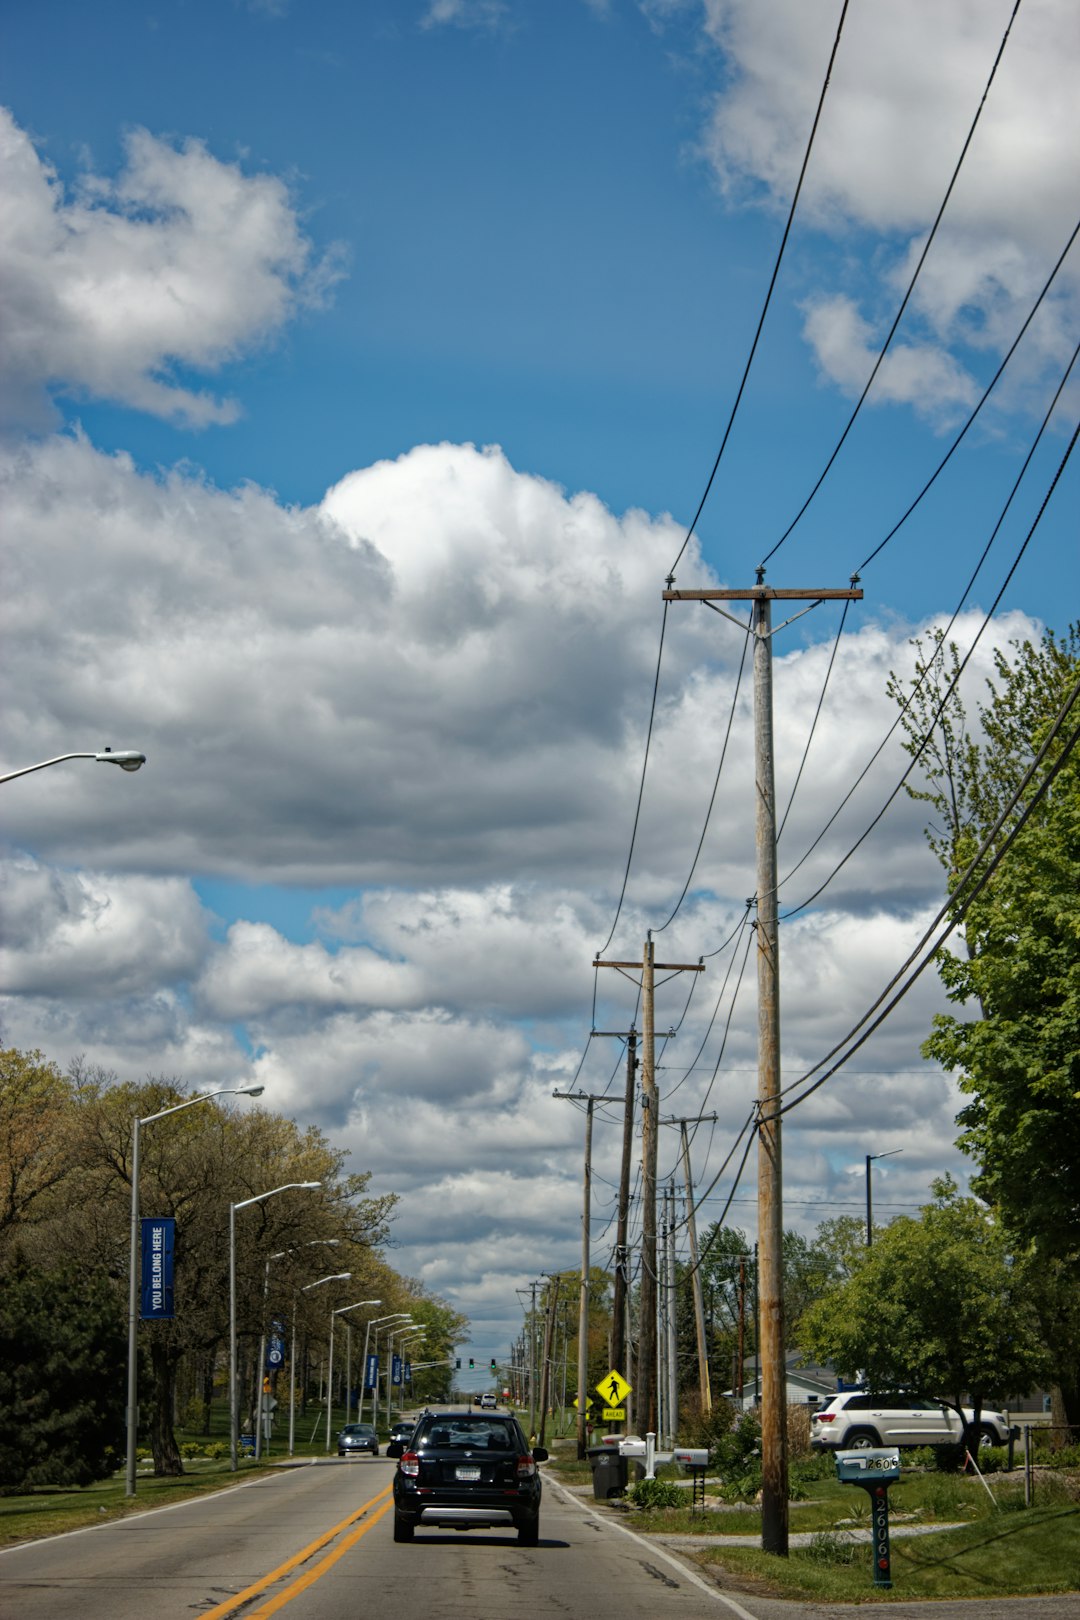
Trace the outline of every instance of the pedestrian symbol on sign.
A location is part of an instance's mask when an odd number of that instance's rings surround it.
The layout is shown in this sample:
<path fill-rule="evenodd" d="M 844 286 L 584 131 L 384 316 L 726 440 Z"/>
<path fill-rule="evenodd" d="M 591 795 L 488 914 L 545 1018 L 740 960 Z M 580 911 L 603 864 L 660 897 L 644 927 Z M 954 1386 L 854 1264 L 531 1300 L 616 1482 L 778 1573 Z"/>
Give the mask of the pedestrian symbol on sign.
<path fill-rule="evenodd" d="M 617 1370 L 612 1369 L 595 1387 L 606 1405 L 613 1407 L 620 1406 L 632 1388 Z"/>

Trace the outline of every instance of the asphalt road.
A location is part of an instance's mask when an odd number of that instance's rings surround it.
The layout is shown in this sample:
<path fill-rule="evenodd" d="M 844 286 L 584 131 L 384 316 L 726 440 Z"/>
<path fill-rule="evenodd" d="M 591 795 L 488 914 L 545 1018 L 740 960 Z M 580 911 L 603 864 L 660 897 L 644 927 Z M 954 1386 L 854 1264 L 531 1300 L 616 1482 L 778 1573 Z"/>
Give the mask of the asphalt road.
<path fill-rule="evenodd" d="M 0 1616 L 14 1620 L 241 1620 L 380 1620 L 398 1612 L 423 1615 L 425 1620 L 507 1620 L 551 1616 L 572 1620 L 804 1620 L 849 1613 L 721 1592 L 675 1553 L 630 1533 L 610 1517 L 546 1480 L 539 1547 L 519 1547 L 514 1532 L 418 1532 L 412 1544 L 394 1544 L 389 1488 L 395 1464 L 385 1459 L 357 1459 L 286 1470 L 217 1495 L 0 1552 Z M 1076 1614 L 1076 1597 L 980 1603 L 978 1620 L 1063 1620 Z M 860 1606 L 860 1620 L 888 1614 L 890 1620 L 917 1615 L 923 1620 L 971 1619 L 966 1604 L 903 1605 Z"/>

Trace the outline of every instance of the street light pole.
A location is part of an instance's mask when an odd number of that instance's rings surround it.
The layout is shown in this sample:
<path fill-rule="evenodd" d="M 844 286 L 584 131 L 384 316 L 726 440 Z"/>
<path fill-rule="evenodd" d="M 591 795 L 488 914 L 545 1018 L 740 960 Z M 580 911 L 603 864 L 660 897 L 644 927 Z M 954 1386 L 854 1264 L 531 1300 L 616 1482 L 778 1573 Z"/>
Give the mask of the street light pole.
<path fill-rule="evenodd" d="M 342 1240 L 336 1238 L 312 1240 L 305 1244 L 276 1253 L 267 1257 L 264 1274 L 263 1315 L 255 1377 L 255 1408 L 261 1419 L 262 1410 L 261 1397 L 265 1370 L 264 1365 L 266 1353 L 266 1323 L 269 1289 L 270 1263 L 297 1252 L 299 1248 L 307 1246 L 338 1246 Z M 259 1460 L 261 1456 L 262 1422 L 257 1421 L 255 1431 L 255 1460 Z"/>
<path fill-rule="evenodd" d="M 334 1320 L 337 1315 L 368 1305 L 378 1305 L 382 1300 L 370 1299 L 332 1310 L 330 1314 L 330 1338 L 328 1362 L 327 1394 L 326 1443 L 325 1451 L 329 1454 L 332 1414 Z M 348 1421 L 349 1405 L 347 1388 L 346 1395 L 346 1424 Z"/>
<path fill-rule="evenodd" d="M 260 1096 L 265 1088 L 261 1084 L 224 1088 L 190 1098 L 181 1103 L 150 1116 L 134 1117 L 131 1174 L 131 1203 L 129 1249 L 128 1351 L 127 1374 L 126 1449 L 125 1495 L 130 1497 L 136 1494 L 137 1396 L 138 1286 L 139 1244 L 139 1184 L 141 1127 L 162 1118 L 224 1095 Z"/>
<path fill-rule="evenodd" d="M 402 1357 L 402 1379 L 400 1389 L 401 1393 L 400 1398 L 399 1415 L 403 1415 L 405 1404 L 405 1354 L 407 1346 L 411 1355 L 413 1346 L 422 1346 L 426 1339 L 426 1331 L 421 1330 L 417 1335 L 402 1340 L 400 1350 Z M 387 1416 L 392 1419 L 392 1407 Z"/>
<path fill-rule="evenodd" d="M 366 1324 L 363 1359 L 363 1370 L 361 1376 L 361 1387 L 360 1400 L 358 1406 L 358 1419 L 362 1419 L 363 1411 L 364 1393 L 366 1385 L 368 1350 L 371 1329 L 375 1327 L 375 1340 L 377 1349 L 377 1337 L 379 1325 L 388 1321 L 396 1319 L 402 1313 L 392 1313 L 384 1317 L 371 1320 Z M 373 1387 L 373 1423 L 377 1407 L 377 1392 Z"/>
<path fill-rule="evenodd" d="M 325 1284 L 339 1280 L 350 1280 L 351 1271 L 323 1277 L 294 1291 L 293 1299 L 290 1362 L 290 1388 L 289 1457 L 294 1455 L 295 1424 L 295 1370 L 296 1348 L 296 1304 L 299 1293 L 310 1291 Z M 334 1243 L 339 1240 L 326 1240 Z"/>
<path fill-rule="evenodd" d="M 288 1190 L 308 1190 L 321 1188 L 320 1180 L 286 1184 L 264 1193 L 229 1205 L 229 1295 L 230 1341 L 229 1391 L 230 1413 L 230 1454 L 231 1472 L 238 1470 L 238 1421 L 236 1315 L 235 1215 L 236 1211 L 254 1204 L 263 1202 Z"/>
<path fill-rule="evenodd" d="M 897 1149 L 878 1154 L 866 1154 L 865 1159 L 866 1217 L 866 1246 L 868 1250 L 872 1245 L 872 1204 L 871 1181 L 871 1165 L 873 1161 L 901 1153 L 904 1149 Z"/>
<path fill-rule="evenodd" d="M 373 1424 L 377 1429 L 378 1413 L 378 1374 L 376 1371 L 376 1378 L 373 1393 L 373 1405 L 372 1420 Z M 381 1320 L 386 1322 L 401 1321 L 406 1320 L 411 1321 L 406 1312 L 396 1312 Z M 377 1358 L 378 1327 L 376 1326 L 374 1349 Z M 394 1330 L 388 1329 L 388 1341 Z M 389 1380 L 389 1366 L 387 1374 Z"/>
<path fill-rule="evenodd" d="M 31 773 L 73 759 L 93 759 L 99 762 L 113 763 L 128 772 L 136 771 L 147 761 L 144 753 L 132 750 L 113 751 L 110 747 L 98 752 L 75 752 L 53 757 L 33 765 L 0 775 L 0 784 Z"/>

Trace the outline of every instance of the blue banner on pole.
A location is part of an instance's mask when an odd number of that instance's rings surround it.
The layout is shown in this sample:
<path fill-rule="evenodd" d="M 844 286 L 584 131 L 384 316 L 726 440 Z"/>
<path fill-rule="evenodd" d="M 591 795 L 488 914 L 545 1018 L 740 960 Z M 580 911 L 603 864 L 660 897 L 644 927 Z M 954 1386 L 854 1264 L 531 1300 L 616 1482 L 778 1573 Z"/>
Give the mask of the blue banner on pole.
<path fill-rule="evenodd" d="M 146 1320 L 161 1320 L 174 1318 L 173 1272 L 175 1237 L 175 1218 L 142 1218 L 141 1223 L 141 1319 Z"/>
<path fill-rule="evenodd" d="M 271 1330 L 266 1349 L 265 1373 L 275 1373 L 284 1365 L 285 1355 L 284 1323 L 275 1318 L 271 1323 Z"/>
<path fill-rule="evenodd" d="M 377 1387 L 379 1368 L 379 1355 L 371 1353 L 367 1355 L 366 1362 L 364 1386 L 366 1390 L 373 1390 Z"/>
<path fill-rule="evenodd" d="M 391 1371 L 391 1381 L 394 1386 L 400 1386 L 402 1381 L 402 1363 L 400 1355 L 396 1353 L 392 1356 Z"/>
<path fill-rule="evenodd" d="M 406 1359 L 403 1370 L 404 1383 L 411 1386 L 412 1382 L 412 1371 L 411 1362 Z"/>

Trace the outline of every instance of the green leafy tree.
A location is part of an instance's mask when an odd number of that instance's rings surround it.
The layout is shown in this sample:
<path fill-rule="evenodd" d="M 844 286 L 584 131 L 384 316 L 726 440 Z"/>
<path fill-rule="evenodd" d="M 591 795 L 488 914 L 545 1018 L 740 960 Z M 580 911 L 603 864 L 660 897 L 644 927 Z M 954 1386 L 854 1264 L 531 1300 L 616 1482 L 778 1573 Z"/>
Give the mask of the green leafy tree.
<path fill-rule="evenodd" d="M 71 1173 L 78 1159 L 74 1127 L 75 1089 L 70 1080 L 38 1051 L 25 1053 L 13 1048 L 0 1051 L 0 1242 L 48 1214 L 50 1196 Z"/>
<path fill-rule="evenodd" d="M 732 1385 L 739 1338 L 740 1302 L 740 1278 L 743 1291 L 742 1314 L 744 1368 L 756 1352 L 754 1248 L 743 1230 L 713 1223 L 701 1234 L 699 1253 L 712 1395 L 714 1399 Z M 696 1348 L 689 1280 L 686 1281 L 680 1313 L 680 1362 L 696 1387 Z"/>
<path fill-rule="evenodd" d="M 959 1115 L 959 1146 L 979 1164 L 972 1188 L 996 1209 L 1016 1239 L 1041 1260 L 1044 1282 L 1041 1312 L 1067 1419 L 1080 1422 L 1080 1341 L 1069 1305 L 1080 1293 L 1080 750 L 1066 743 L 1080 709 L 1076 705 L 1020 802 L 1030 802 L 1038 781 L 1055 767 L 1058 773 L 963 920 L 963 955 L 943 951 L 938 965 L 951 1000 L 967 1013 L 939 1015 L 923 1051 L 956 1075 L 969 1100 Z M 919 755 L 926 785 L 911 788 L 935 813 L 927 836 L 948 874 L 951 889 L 1012 797 L 1080 680 L 1080 625 L 1060 640 L 1049 632 L 1038 645 L 1025 641 L 997 654 L 987 702 L 979 706 L 977 736 L 956 693 L 946 699 L 945 682 L 958 665 L 957 651 L 937 636 L 929 650 L 920 644 L 917 670 L 927 678 L 905 717 L 908 751 L 918 753 L 924 733 L 930 739 Z M 894 677 L 893 695 L 904 695 Z"/>
<path fill-rule="evenodd" d="M 0 1492 L 9 1493 L 46 1485 L 84 1485 L 107 1476 L 119 1464 L 124 1446 L 126 1337 L 108 1277 L 75 1263 L 40 1270 L 18 1255 L 6 1268 L 0 1291 Z"/>
<path fill-rule="evenodd" d="M 916 1219 L 901 1217 L 882 1230 L 850 1276 L 806 1310 L 801 1323 L 802 1347 L 819 1361 L 831 1361 L 844 1378 L 863 1377 L 875 1392 L 906 1388 L 950 1400 L 959 1407 L 966 1396 L 975 1410 L 975 1426 L 982 1406 L 1029 1392 L 1046 1368 L 1046 1354 L 1036 1308 L 1031 1265 L 1013 1255 L 1002 1227 L 976 1199 L 960 1197 L 950 1177 L 935 1183 L 935 1198 Z"/>

